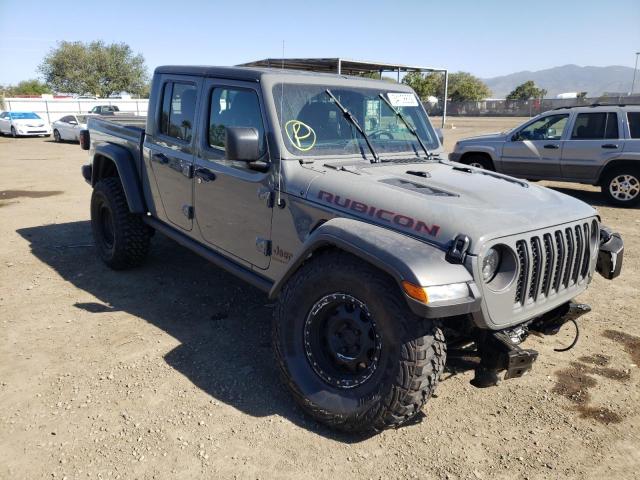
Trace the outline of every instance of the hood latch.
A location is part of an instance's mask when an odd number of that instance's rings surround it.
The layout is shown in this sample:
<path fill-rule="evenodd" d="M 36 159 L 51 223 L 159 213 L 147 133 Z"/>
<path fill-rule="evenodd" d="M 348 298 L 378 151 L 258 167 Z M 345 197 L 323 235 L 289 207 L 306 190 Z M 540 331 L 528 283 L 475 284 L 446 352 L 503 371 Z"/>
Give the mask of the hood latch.
<path fill-rule="evenodd" d="M 445 257 L 448 262 L 452 263 L 463 264 L 470 246 L 470 240 L 468 236 L 461 234 L 459 234 L 454 240 Z"/>

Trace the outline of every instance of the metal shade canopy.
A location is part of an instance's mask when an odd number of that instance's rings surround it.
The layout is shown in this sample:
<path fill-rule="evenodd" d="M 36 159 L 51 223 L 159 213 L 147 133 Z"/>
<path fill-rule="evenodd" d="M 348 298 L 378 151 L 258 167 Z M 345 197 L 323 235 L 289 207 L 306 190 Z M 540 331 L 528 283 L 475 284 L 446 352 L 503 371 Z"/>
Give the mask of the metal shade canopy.
<path fill-rule="evenodd" d="M 428 67 L 386 63 L 338 58 L 268 58 L 240 64 L 237 66 L 279 68 L 328 73 L 334 73 L 346 75 L 359 75 L 369 73 L 374 73 L 393 72 L 397 73 L 397 81 L 400 82 L 400 73 L 417 72 L 439 72 L 444 73 L 444 95 L 443 104 L 442 127 L 444 127 L 446 118 L 446 100 L 448 92 L 448 70 L 444 68 Z"/>

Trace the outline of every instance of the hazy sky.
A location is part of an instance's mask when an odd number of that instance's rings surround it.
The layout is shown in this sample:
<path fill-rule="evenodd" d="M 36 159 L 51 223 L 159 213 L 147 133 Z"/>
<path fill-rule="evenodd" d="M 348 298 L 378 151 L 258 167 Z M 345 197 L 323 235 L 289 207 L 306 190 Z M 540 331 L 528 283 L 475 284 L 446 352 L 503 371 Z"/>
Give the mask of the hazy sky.
<path fill-rule="evenodd" d="M 564 1 L 501 1 L 482 0 L 414 1 L 284 0 L 200 1 L 188 0 L 158 1 L 82 0 L 0 0 L 0 85 L 38 76 L 36 68 L 45 54 L 61 40 L 125 42 L 144 56 L 150 70 L 161 64 L 192 64 L 231 65 L 255 59 L 281 56 L 283 39 L 287 57 L 340 57 L 427 66 L 442 66 L 454 71 L 465 70 L 484 78 L 524 70 L 535 70 L 572 63 L 580 65 L 634 65 L 635 52 L 640 50 L 640 0 Z"/>

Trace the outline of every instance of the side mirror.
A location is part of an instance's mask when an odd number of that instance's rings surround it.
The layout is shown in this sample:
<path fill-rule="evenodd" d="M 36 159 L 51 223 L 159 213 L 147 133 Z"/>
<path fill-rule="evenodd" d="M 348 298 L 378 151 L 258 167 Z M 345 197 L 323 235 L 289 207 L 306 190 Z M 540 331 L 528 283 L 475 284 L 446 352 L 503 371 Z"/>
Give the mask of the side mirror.
<path fill-rule="evenodd" d="M 254 162 L 258 160 L 260 156 L 259 149 L 259 135 L 257 129 L 250 127 L 227 127 L 226 132 L 225 155 L 227 160 L 232 160 L 248 162 Z"/>
<path fill-rule="evenodd" d="M 511 137 L 511 141 L 520 141 L 521 139 L 520 134 L 518 133 L 514 133 Z"/>
<path fill-rule="evenodd" d="M 443 128 L 435 128 L 435 131 L 439 140 L 441 145 L 444 143 L 444 133 L 442 129 Z"/>

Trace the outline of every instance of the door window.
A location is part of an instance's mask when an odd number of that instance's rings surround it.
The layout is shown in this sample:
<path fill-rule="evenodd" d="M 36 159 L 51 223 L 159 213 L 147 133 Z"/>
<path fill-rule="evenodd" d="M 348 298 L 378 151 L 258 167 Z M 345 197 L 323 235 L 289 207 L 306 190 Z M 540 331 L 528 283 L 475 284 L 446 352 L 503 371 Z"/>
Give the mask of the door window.
<path fill-rule="evenodd" d="M 248 89 L 228 87 L 214 88 L 211 93 L 208 135 L 208 145 L 217 151 L 224 152 L 226 136 L 226 127 L 252 127 L 257 130 L 260 140 L 260 155 L 266 151 L 266 144 L 264 138 L 264 129 L 258 96 L 255 91 Z"/>
<path fill-rule="evenodd" d="M 640 139 L 640 112 L 628 112 L 627 115 L 631 138 Z"/>
<path fill-rule="evenodd" d="M 560 140 L 567 123 L 569 116 L 568 114 L 559 114 L 544 117 L 530 124 L 516 134 L 516 140 Z"/>
<path fill-rule="evenodd" d="M 614 112 L 595 112 L 593 113 L 582 113 L 578 114 L 571 136 L 571 140 L 591 140 L 614 139 L 618 139 L 618 131 L 617 114 Z"/>
<path fill-rule="evenodd" d="M 71 116 L 66 116 L 62 118 L 61 117 L 60 122 L 66 123 L 70 123 L 70 122 L 75 119 Z"/>
<path fill-rule="evenodd" d="M 163 88 L 163 97 L 160 124 L 160 133 L 185 142 L 190 142 L 192 138 L 195 114 L 197 94 L 196 85 L 173 82 L 167 82 Z"/>

